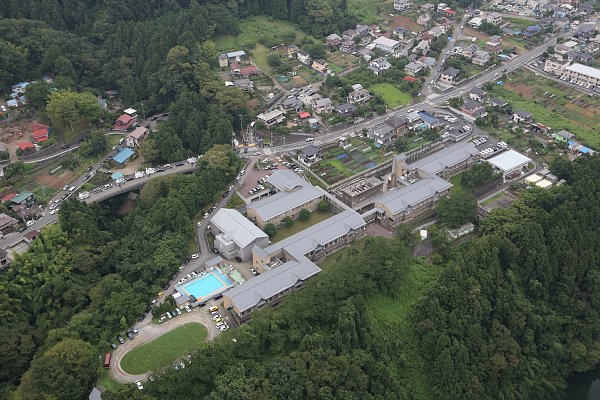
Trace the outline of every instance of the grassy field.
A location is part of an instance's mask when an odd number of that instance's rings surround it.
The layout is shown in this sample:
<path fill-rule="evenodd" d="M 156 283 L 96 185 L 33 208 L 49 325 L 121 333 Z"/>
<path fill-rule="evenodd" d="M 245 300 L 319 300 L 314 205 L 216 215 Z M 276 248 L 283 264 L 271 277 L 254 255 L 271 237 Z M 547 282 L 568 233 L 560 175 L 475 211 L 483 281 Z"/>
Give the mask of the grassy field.
<path fill-rule="evenodd" d="M 116 392 L 124 386 L 111 378 L 109 373 L 107 369 L 104 369 L 101 374 L 98 380 L 97 385 L 97 386 L 101 386 L 107 391 L 112 392 Z"/>
<path fill-rule="evenodd" d="M 283 226 L 278 229 L 277 233 L 270 238 L 271 242 L 275 243 L 295 234 L 330 217 L 334 215 L 332 212 L 323 212 L 315 211 L 310 214 L 310 218 L 305 221 L 295 220 L 294 224 L 290 227 Z"/>
<path fill-rule="evenodd" d="M 575 134 L 577 139 L 593 149 L 600 150 L 600 99 L 596 97 L 591 97 L 553 81 L 524 70 L 518 70 L 510 75 L 504 86 L 495 86 L 493 90 L 494 95 L 500 96 L 509 102 L 515 110 L 522 109 L 531 112 L 535 121 L 550 126 L 554 132 L 565 129 Z"/>
<path fill-rule="evenodd" d="M 387 0 L 348 0 L 348 9 L 352 15 L 356 16 L 363 24 L 374 24 L 380 21 L 382 16 L 386 15 L 386 11 L 393 12 L 393 1 Z"/>
<path fill-rule="evenodd" d="M 527 26 L 535 25 L 535 21 L 533 21 L 526 19 L 514 17 L 503 17 L 504 21 L 508 22 L 516 28 L 523 29 L 529 27 Z"/>
<path fill-rule="evenodd" d="M 124 371 L 131 374 L 139 374 L 154 370 L 159 367 L 167 365 L 183 355 L 197 349 L 207 336 L 207 330 L 201 323 L 187 323 L 165 334 L 154 340 L 132 350 L 124 356 L 121 362 L 121 366 Z"/>
<path fill-rule="evenodd" d="M 267 61 L 269 50 L 267 47 L 259 43 L 252 49 L 252 57 L 258 68 L 263 71 L 266 75 L 273 76 L 273 72 Z"/>
<path fill-rule="evenodd" d="M 374 327 L 383 336 L 387 337 L 397 350 L 396 365 L 390 366 L 397 371 L 397 375 L 410 390 L 415 399 L 423 400 L 429 399 L 428 376 L 428 367 L 424 359 L 422 359 L 419 347 L 419 339 L 414 318 L 415 307 L 423 298 L 436 281 L 441 271 L 441 267 L 422 262 L 410 266 L 403 284 L 398 287 L 396 299 L 382 295 L 367 299 L 368 311 L 373 322 Z"/>
<path fill-rule="evenodd" d="M 388 107 L 393 108 L 409 104 L 411 102 L 411 98 L 410 94 L 401 91 L 393 85 L 389 83 L 379 83 L 369 88 L 372 92 L 377 94 L 381 96 L 385 102 Z"/>

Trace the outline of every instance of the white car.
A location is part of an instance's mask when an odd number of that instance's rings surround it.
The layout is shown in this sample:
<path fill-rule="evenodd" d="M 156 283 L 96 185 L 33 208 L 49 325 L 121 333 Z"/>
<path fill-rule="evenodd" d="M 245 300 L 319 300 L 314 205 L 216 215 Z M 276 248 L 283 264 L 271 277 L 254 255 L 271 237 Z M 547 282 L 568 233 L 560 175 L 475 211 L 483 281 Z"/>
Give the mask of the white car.
<path fill-rule="evenodd" d="M 56 208 L 50 211 L 51 216 L 52 215 L 56 214 L 58 211 L 58 209 Z"/>
<path fill-rule="evenodd" d="M 199 256 L 199 254 L 197 253 L 195 253 L 191 255 L 192 260 L 193 259 L 197 259 Z"/>
<path fill-rule="evenodd" d="M 143 390 L 143 386 L 140 380 L 136 380 L 135 383 L 136 385 L 139 390 Z"/>
<path fill-rule="evenodd" d="M 415 110 L 411 108 L 411 109 L 406 110 L 407 113 L 411 113 L 415 111 Z"/>
<path fill-rule="evenodd" d="M 204 219 L 208 218 L 209 214 L 210 213 L 205 213 L 203 217 L 203 219 Z"/>
<path fill-rule="evenodd" d="M 218 325 L 218 329 L 222 332 L 228 329 L 228 325 L 224 323 L 223 325 L 219 326 Z"/>
<path fill-rule="evenodd" d="M 34 224 L 34 221 L 33 220 L 29 220 L 26 222 L 26 226 L 28 227 Z"/>

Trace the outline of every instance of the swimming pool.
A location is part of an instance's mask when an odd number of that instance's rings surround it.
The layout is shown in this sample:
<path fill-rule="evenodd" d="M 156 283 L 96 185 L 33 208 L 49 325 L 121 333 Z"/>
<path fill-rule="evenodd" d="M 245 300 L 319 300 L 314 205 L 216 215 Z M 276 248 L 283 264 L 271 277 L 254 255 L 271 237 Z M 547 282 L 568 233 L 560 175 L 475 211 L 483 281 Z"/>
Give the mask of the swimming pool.
<path fill-rule="evenodd" d="M 185 294 L 193 296 L 198 300 L 210 298 L 222 292 L 233 285 L 230 279 L 225 275 L 215 270 L 213 270 L 202 276 L 180 286 L 179 290 Z"/>

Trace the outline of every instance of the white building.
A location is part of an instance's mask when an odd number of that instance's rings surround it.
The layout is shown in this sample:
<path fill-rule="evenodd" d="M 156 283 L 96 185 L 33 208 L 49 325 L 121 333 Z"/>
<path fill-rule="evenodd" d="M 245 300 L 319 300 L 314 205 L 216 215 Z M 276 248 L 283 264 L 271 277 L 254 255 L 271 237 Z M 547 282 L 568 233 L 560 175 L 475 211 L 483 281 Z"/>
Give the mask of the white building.
<path fill-rule="evenodd" d="M 225 258 L 230 259 L 238 257 L 245 261 L 252 259 L 252 248 L 256 245 L 262 248 L 269 245 L 268 235 L 247 219 L 240 213 L 237 210 L 222 208 L 215 215 L 211 220 L 212 232 L 215 236 L 214 245 Z"/>
<path fill-rule="evenodd" d="M 411 0 L 394 0 L 394 9 L 398 11 L 403 11 L 407 9 L 408 9 L 411 4 Z"/>
<path fill-rule="evenodd" d="M 400 44 L 398 41 L 384 37 L 385 36 L 380 36 L 380 37 L 376 39 L 373 43 L 375 44 L 375 47 L 385 52 L 390 53 L 394 53 L 398 48 Z"/>
<path fill-rule="evenodd" d="M 562 76 L 569 80 L 575 79 L 579 83 L 589 84 L 596 85 L 600 85 L 600 70 L 592 67 L 577 63 L 575 63 L 562 69 Z"/>
<path fill-rule="evenodd" d="M 266 113 L 261 113 L 256 117 L 259 121 L 263 123 L 268 127 L 275 125 L 284 121 L 285 119 L 285 114 L 281 109 L 276 109 Z"/>
<path fill-rule="evenodd" d="M 562 75 L 563 69 L 567 67 L 570 63 L 568 60 L 557 57 L 552 57 L 547 59 L 544 65 L 544 71 L 547 72 L 552 73 L 556 75 Z"/>
<path fill-rule="evenodd" d="M 503 181 L 505 182 L 508 180 L 516 178 L 521 175 L 522 172 L 526 170 L 528 166 L 532 161 L 530 158 L 512 149 L 501 153 L 498 155 L 487 160 L 490 164 L 503 174 Z"/>

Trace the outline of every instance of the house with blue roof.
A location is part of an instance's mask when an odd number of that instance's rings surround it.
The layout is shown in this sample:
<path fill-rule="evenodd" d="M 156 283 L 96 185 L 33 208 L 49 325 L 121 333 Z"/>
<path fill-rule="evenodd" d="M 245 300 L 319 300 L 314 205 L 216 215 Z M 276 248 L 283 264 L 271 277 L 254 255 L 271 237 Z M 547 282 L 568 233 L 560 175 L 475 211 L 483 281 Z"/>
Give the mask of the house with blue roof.
<path fill-rule="evenodd" d="M 433 128 L 439 124 L 439 120 L 435 117 L 427 113 L 428 112 L 421 111 L 419 114 L 420 118 L 427 127 L 429 129 Z"/>
<path fill-rule="evenodd" d="M 125 163 L 132 157 L 135 155 L 135 152 L 130 148 L 127 147 L 122 149 L 112 158 L 112 161 L 118 165 L 121 165 Z"/>

